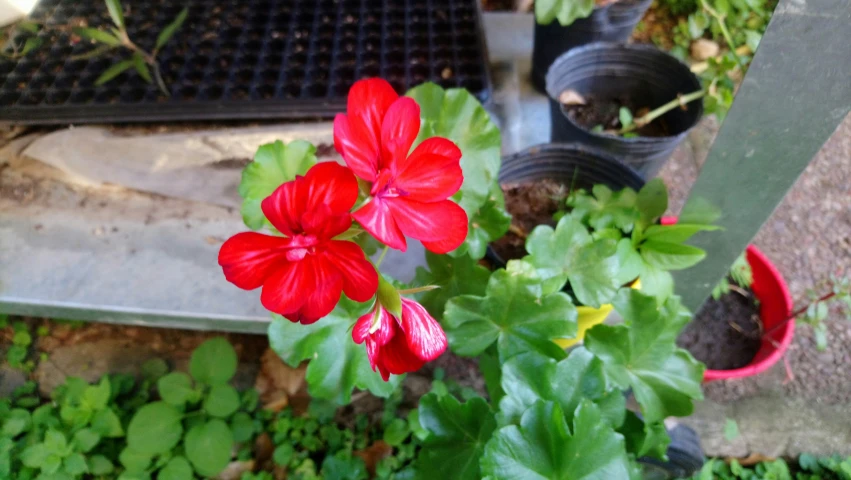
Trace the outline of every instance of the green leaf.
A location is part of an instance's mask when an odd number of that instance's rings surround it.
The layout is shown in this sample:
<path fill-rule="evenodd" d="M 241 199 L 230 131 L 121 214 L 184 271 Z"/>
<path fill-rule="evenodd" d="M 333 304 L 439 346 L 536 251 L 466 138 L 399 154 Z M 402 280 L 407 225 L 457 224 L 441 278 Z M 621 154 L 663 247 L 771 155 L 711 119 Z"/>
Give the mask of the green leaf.
<path fill-rule="evenodd" d="M 134 65 L 132 60 L 125 60 L 114 64 L 106 70 L 96 79 L 95 84 L 97 86 L 103 85 L 119 75 Z"/>
<path fill-rule="evenodd" d="M 426 251 L 426 260 L 428 269 L 417 267 L 414 285 L 421 286 L 435 285 L 441 288 L 421 293 L 418 299 L 433 317 L 439 320 L 443 317 L 444 309 L 448 300 L 460 295 L 484 295 L 490 272 L 468 256 L 454 257 L 447 255 L 439 255 Z"/>
<path fill-rule="evenodd" d="M 352 341 L 351 328 L 355 321 L 369 309 L 369 304 L 359 304 L 344 297 L 331 313 L 316 323 L 305 325 L 291 322 L 275 314 L 269 328 L 270 347 L 290 366 L 297 367 L 303 360 L 310 360 L 305 374 L 311 397 L 334 401 L 341 405 L 348 404 L 351 400 L 352 390 L 356 387 L 363 390 L 368 390 L 377 396 L 386 397 L 390 395 L 401 380 L 402 376 L 391 376 L 390 382 L 384 382 L 379 374 L 371 370 L 364 345 L 357 345 Z"/>
<path fill-rule="evenodd" d="M 173 372 L 159 378 L 157 382 L 157 388 L 161 398 L 167 403 L 180 408 L 188 402 L 193 402 L 198 400 L 198 394 L 192 387 L 192 383 L 191 379 L 187 374 L 180 372 Z"/>
<path fill-rule="evenodd" d="M 123 11 L 120 0 L 105 0 L 108 11 L 112 20 L 116 27 L 120 29 L 124 29 L 125 25 Z"/>
<path fill-rule="evenodd" d="M 17 28 L 24 31 L 35 34 L 39 32 L 41 26 L 38 23 L 30 21 L 21 21 L 16 24 Z"/>
<path fill-rule="evenodd" d="M 204 402 L 204 410 L 211 416 L 222 418 L 226 418 L 235 412 L 239 407 L 240 402 L 239 395 L 235 388 L 229 385 L 215 385 L 210 391 Z"/>
<path fill-rule="evenodd" d="M 42 46 L 44 40 L 40 37 L 31 37 L 33 38 L 28 38 L 25 42 L 24 46 L 21 51 L 21 55 L 26 55 Z"/>
<path fill-rule="evenodd" d="M 90 474 L 97 476 L 111 474 L 114 470 L 114 465 L 108 458 L 102 455 L 95 455 L 88 457 L 88 466 Z"/>
<path fill-rule="evenodd" d="M 115 36 L 108 32 L 94 28 L 73 27 L 73 32 L 77 35 L 84 39 L 93 41 L 110 46 L 117 46 L 121 45 L 121 40 Z"/>
<path fill-rule="evenodd" d="M 179 30 L 186 19 L 188 14 L 188 8 L 183 8 L 171 23 L 166 26 L 158 35 L 155 46 L 155 51 L 160 50 L 167 43 L 177 30 Z"/>
<path fill-rule="evenodd" d="M 84 453 L 88 452 L 91 450 L 100 442 L 101 436 L 93 430 L 89 428 L 84 428 L 74 433 L 73 440 L 77 450 Z"/>
<path fill-rule="evenodd" d="M 664 242 L 653 240 L 649 240 L 641 243 L 639 250 L 644 261 L 648 264 L 659 269 L 667 271 L 678 270 L 688 268 L 698 263 L 706 256 L 706 252 L 699 248 L 693 246 L 675 243 Z"/>
<path fill-rule="evenodd" d="M 235 442 L 240 443 L 246 442 L 250 440 L 255 431 L 254 421 L 248 413 L 242 412 L 237 412 L 230 421 L 230 427 L 232 431 Z"/>
<path fill-rule="evenodd" d="M 231 432 L 226 423 L 219 419 L 213 419 L 204 424 L 197 425 L 188 431 L 185 440 L 185 447 L 186 455 L 196 471 L 203 476 L 213 476 L 218 474 L 229 464 L 231 457 L 231 449 L 233 445 L 233 440 Z"/>
<path fill-rule="evenodd" d="M 233 348 L 225 338 L 217 337 L 208 340 L 201 344 L 191 355 L 189 368 L 192 376 L 196 381 L 209 385 L 219 385 L 227 383 L 235 374 L 237 367 L 237 357 Z"/>
<path fill-rule="evenodd" d="M 707 225 L 715 223 L 721 217 L 721 210 L 702 197 L 689 198 L 678 219 L 678 224 L 700 224 Z"/>
<path fill-rule="evenodd" d="M 148 83 L 152 83 L 152 79 L 150 71 L 142 55 L 138 52 L 134 52 L 133 56 L 131 57 L 134 67 L 139 75 Z"/>
<path fill-rule="evenodd" d="M 633 246 L 632 241 L 628 238 L 623 238 L 618 241 L 616 249 L 616 254 L 618 265 L 616 276 L 617 282 L 621 285 L 626 285 L 638 278 L 644 268 L 644 263 L 637 249 Z"/>
<path fill-rule="evenodd" d="M 517 355 L 506 362 L 503 367 L 502 386 L 507 395 L 499 402 L 501 419 L 506 423 L 516 423 L 527 409 L 540 399 L 556 402 L 566 414 L 566 421 L 571 422 L 573 413 L 584 398 L 600 404 L 604 415 L 613 427 L 619 426 L 624 420 L 625 399 L 621 391 L 609 389 L 603 371 L 603 363 L 582 347 L 572 350 L 568 358 L 558 361 L 530 352 Z"/>
<path fill-rule="evenodd" d="M 335 455 L 330 455 L 326 456 L 322 464 L 321 473 L 321 478 L 325 480 L 365 480 L 369 477 L 366 468 L 364 461 L 360 458 L 344 452 L 340 452 Z"/>
<path fill-rule="evenodd" d="M 644 227 L 649 226 L 664 214 L 668 206 L 668 198 L 667 189 L 663 181 L 659 178 L 654 178 L 645 184 L 643 188 L 638 193 L 636 203 Z"/>
<path fill-rule="evenodd" d="M 176 456 L 171 458 L 167 464 L 160 470 L 157 480 L 193 480 L 194 478 L 192 466 L 190 464 L 183 456 Z"/>
<path fill-rule="evenodd" d="M 583 190 L 573 191 L 565 203 L 572 208 L 571 215 L 578 218 L 598 231 L 609 228 L 615 228 L 628 233 L 632 230 L 635 223 L 640 217 L 636 206 L 637 198 L 636 192 L 628 187 L 613 193 L 607 186 L 599 184 L 593 186 L 591 194 Z"/>
<path fill-rule="evenodd" d="M 671 243 L 681 243 L 686 241 L 695 234 L 701 231 L 712 231 L 719 230 L 721 227 L 713 225 L 693 224 L 682 224 L 678 223 L 673 225 L 653 225 L 647 228 L 643 234 L 643 239 Z"/>
<path fill-rule="evenodd" d="M 478 356 L 478 365 L 485 383 L 489 399 L 494 405 L 498 404 L 506 394 L 501 385 L 502 367 L 499 362 L 498 355 L 487 351 Z"/>
<path fill-rule="evenodd" d="M 663 303 L 665 300 L 673 295 L 674 289 L 673 278 L 669 272 L 648 264 L 642 260 L 641 264 L 642 266 L 639 276 L 641 283 L 641 292 L 647 295 L 650 295 L 657 299 L 657 303 Z"/>
<path fill-rule="evenodd" d="M 547 25 L 557 19 L 560 25 L 565 26 L 569 26 L 577 19 L 589 17 L 594 9 L 594 0 L 536 0 L 535 5 L 535 14 L 537 23 L 543 25 Z"/>
<path fill-rule="evenodd" d="M 659 422 L 651 424 L 646 424 L 641 418 L 631 411 L 627 411 L 625 420 L 623 424 L 618 430 L 625 438 L 627 451 L 636 458 L 648 456 L 662 460 L 666 459 L 666 451 L 670 440 L 663 422 Z"/>
<path fill-rule="evenodd" d="M 498 238 L 506 231 L 508 226 L 505 221 L 504 202 L 501 196 L 494 193 L 498 190 L 497 180 L 501 163 L 501 139 L 499 130 L 479 101 L 467 90 L 459 88 L 445 90 L 436 84 L 428 82 L 409 90 L 406 95 L 414 99 L 420 105 L 421 127 L 413 148 L 425 139 L 435 136 L 441 136 L 453 141 L 463 153 L 460 163 L 464 178 L 460 190 L 453 198 L 466 212 L 470 221 L 467 241 L 456 251 L 468 253 L 472 258 L 479 259 L 484 255 L 487 243 Z"/>
<path fill-rule="evenodd" d="M 15 437 L 21 433 L 29 430 L 32 424 L 31 414 L 26 410 L 18 408 L 11 410 L 4 420 L 0 433 L 2 436 L 11 438 Z"/>
<path fill-rule="evenodd" d="M 125 447 L 119 455 L 119 461 L 128 471 L 135 472 L 140 472 L 146 470 L 150 464 L 152 459 L 151 456 L 134 450 L 130 447 Z"/>
<path fill-rule="evenodd" d="M 619 120 L 622 128 L 626 128 L 633 124 L 633 115 L 628 107 L 620 107 L 619 112 Z"/>
<path fill-rule="evenodd" d="M 480 398 L 473 398 L 462 404 L 451 395 L 439 397 L 434 394 L 427 394 L 420 399 L 419 410 L 419 420 L 422 427 L 429 432 L 416 461 L 416 478 L 424 480 L 442 479 L 449 480 L 477 480 L 481 478 L 479 462 L 486 444 L 496 427 L 496 421 L 486 401 Z"/>
<path fill-rule="evenodd" d="M 702 399 L 701 383 L 704 367 L 687 352 L 675 346 L 676 336 L 688 320 L 687 316 L 681 314 L 681 307 L 677 298 L 668 299 L 663 308 L 658 308 L 655 299 L 631 289 L 622 289 L 614 301 L 615 310 L 624 318 L 625 324 L 616 326 L 598 325 L 587 332 L 585 339 L 586 347 L 603 362 L 606 376 L 622 389 L 632 388 L 646 422 L 655 423 L 670 415 L 681 416 L 689 415 L 693 409 L 693 400 Z"/>
<path fill-rule="evenodd" d="M 63 460 L 63 469 L 69 474 L 75 476 L 81 475 L 88 472 L 89 468 L 85 458 L 81 453 L 73 453 Z"/>
<path fill-rule="evenodd" d="M 463 295 L 448 301 L 443 322 L 450 345 L 456 354 L 464 356 L 475 356 L 481 354 L 490 345 L 497 341 L 500 359 L 504 361 L 517 353 L 531 349 L 540 350 L 552 355 L 564 354 L 550 341 L 561 338 L 573 338 L 577 331 L 577 313 L 569 297 L 561 292 L 544 295 L 541 280 L 535 274 L 534 267 L 521 261 L 509 261 L 508 269 L 495 271 L 489 279 L 485 296 Z"/>
<path fill-rule="evenodd" d="M 387 426 L 384 432 L 383 439 L 389 446 L 397 447 L 402 444 L 407 437 L 411 434 L 411 432 L 406 421 L 397 417 Z"/>
<path fill-rule="evenodd" d="M 176 446 L 182 436 L 183 430 L 181 422 L 182 414 L 172 406 L 164 402 L 154 402 L 144 406 L 136 412 L 129 424 L 127 434 L 128 447 L 136 452 L 152 456 L 167 452 Z"/>
<path fill-rule="evenodd" d="M 725 422 L 724 431 L 724 436 L 727 441 L 730 442 L 734 440 L 740 436 L 738 425 L 736 421 L 732 419 L 727 418 Z"/>
<path fill-rule="evenodd" d="M 45 443 L 37 443 L 27 447 L 21 452 L 20 457 L 21 462 L 27 467 L 32 468 L 40 468 L 46 462 L 48 457 L 53 454 L 46 448 Z"/>
<path fill-rule="evenodd" d="M 506 426 L 499 430 L 488 443 L 481 461 L 482 473 L 494 480 L 584 479 L 605 480 L 630 478 L 630 465 L 622 436 L 618 434 L 603 420 L 600 410 L 588 400 L 584 400 L 574 414 L 572 434 L 569 429 L 561 408 L 553 402 L 537 402 L 523 415 L 519 427 L 515 425 Z"/>
<path fill-rule="evenodd" d="M 106 407 L 111 397 L 111 387 L 108 377 L 104 376 L 98 384 L 86 387 L 86 388 L 83 394 L 83 403 L 93 410 L 102 410 Z"/>
<path fill-rule="evenodd" d="M 141 371 L 144 378 L 155 382 L 168 373 L 168 365 L 162 358 L 154 358 L 144 362 L 141 367 Z"/>
<path fill-rule="evenodd" d="M 285 145 L 282 141 L 261 145 L 255 154 L 253 161 L 244 168 L 238 190 L 243 202 L 241 210 L 244 222 L 249 229 L 256 230 L 262 228 L 266 222 L 265 217 L 261 209 L 261 201 L 269 196 L 283 183 L 293 180 L 298 175 L 304 175 L 308 169 L 317 163 L 315 146 L 303 140 L 296 140 Z"/>
<path fill-rule="evenodd" d="M 574 216 L 564 216 L 558 223 L 555 229 L 546 225 L 538 225 L 529 236 L 526 242 L 526 249 L 530 254 L 527 260 L 537 268 L 541 277 L 545 279 L 545 292 L 551 292 L 561 290 L 567 281 L 577 299 L 581 304 L 597 308 L 603 304 L 609 303 L 621 285 L 618 275 L 617 243 L 610 239 L 593 240 L 586 228 Z"/>
<path fill-rule="evenodd" d="M 114 438 L 120 437 L 124 435 L 124 430 L 118 417 L 112 409 L 106 408 L 95 413 L 91 421 L 91 429 L 103 437 Z"/>
<path fill-rule="evenodd" d="M 284 443 L 275 448 L 273 455 L 273 460 L 276 464 L 280 466 L 285 467 L 289 464 L 294 454 L 294 450 L 292 444 L 288 443 Z"/>

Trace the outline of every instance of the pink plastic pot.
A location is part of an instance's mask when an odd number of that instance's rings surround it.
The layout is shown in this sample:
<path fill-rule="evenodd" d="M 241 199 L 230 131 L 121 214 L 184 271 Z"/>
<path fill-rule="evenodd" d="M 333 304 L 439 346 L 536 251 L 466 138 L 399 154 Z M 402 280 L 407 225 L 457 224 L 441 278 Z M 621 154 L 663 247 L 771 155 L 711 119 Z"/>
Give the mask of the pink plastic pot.
<path fill-rule="evenodd" d="M 777 269 L 757 247 L 749 245 L 746 250 L 746 260 L 751 267 L 753 275 L 752 291 L 760 303 L 760 314 L 763 330 L 767 331 L 785 320 L 793 312 L 793 301 L 785 281 Z M 717 370 L 707 369 L 704 374 L 704 382 L 719 380 L 749 377 L 764 372 L 780 360 L 790 345 L 794 335 L 795 323 L 793 319 L 762 340 L 762 345 L 751 362 L 743 367 L 730 370 Z M 663 225 L 676 224 L 677 217 L 663 217 L 661 221 Z"/>
<path fill-rule="evenodd" d="M 793 302 L 785 282 L 780 273 L 761 251 L 751 244 L 746 251 L 746 260 L 750 264 L 753 274 L 753 281 L 751 289 L 760 303 L 760 315 L 764 331 L 769 330 L 785 320 L 793 310 Z M 794 320 L 787 323 L 762 340 L 762 344 L 753 360 L 747 365 L 738 369 L 726 370 L 715 370 L 707 369 L 704 374 L 704 382 L 719 380 L 749 377 L 763 372 L 771 367 L 780 360 L 792 341 L 794 334 L 795 324 Z"/>

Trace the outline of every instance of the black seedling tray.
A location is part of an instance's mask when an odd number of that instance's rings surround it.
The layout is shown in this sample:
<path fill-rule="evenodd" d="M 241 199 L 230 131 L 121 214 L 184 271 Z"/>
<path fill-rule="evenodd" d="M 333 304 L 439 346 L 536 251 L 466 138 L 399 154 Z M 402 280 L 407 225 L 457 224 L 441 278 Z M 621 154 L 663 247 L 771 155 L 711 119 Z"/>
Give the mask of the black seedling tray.
<path fill-rule="evenodd" d="M 483 101 L 489 98 L 491 85 L 477 0 L 124 0 L 128 37 L 150 52 L 160 31 L 186 6 L 189 10 L 188 19 L 158 56 L 164 79 L 173 95 L 167 96 L 130 69 L 102 86 L 95 86 L 96 79 L 112 64 L 131 57 L 123 48 L 92 59 L 72 59 L 98 47 L 73 35 L 70 27 L 84 25 L 106 29 L 112 25 L 103 0 L 42 0 L 31 14 L 32 20 L 48 25 L 38 33 L 44 45 L 19 59 L 0 58 L 0 123 L 49 124 L 191 120 L 330 117 L 344 110 L 348 89 L 359 78 L 379 76 L 388 80 L 399 93 L 428 80 L 446 87 L 465 87 Z M 21 32 L 3 48 L 7 53 L 21 48 L 31 34 Z"/>

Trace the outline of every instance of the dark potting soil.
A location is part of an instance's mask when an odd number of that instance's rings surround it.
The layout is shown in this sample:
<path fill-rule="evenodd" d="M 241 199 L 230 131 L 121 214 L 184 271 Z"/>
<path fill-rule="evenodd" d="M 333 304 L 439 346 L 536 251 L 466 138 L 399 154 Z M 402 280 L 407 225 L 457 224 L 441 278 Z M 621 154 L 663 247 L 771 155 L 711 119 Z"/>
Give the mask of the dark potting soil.
<path fill-rule="evenodd" d="M 759 316 L 759 310 L 750 291 L 748 297 L 732 290 L 718 300 L 710 299 L 702 306 L 693 319 L 680 334 L 677 340 L 677 344 L 688 351 L 698 360 L 706 364 L 708 369 L 721 370 L 729 370 L 743 367 L 750 363 L 761 346 L 761 322 Z"/>
<path fill-rule="evenodd" d="M 492 244 L 493 251 L 504 261 L 521 258 L 526 255 L 525 244 L 526 236 L 538 225 L 555 225 L 553 215 L 563 206 L 569 190 L 562 184 L 549 179 L 523 183 L 508 183 L 501 186 L 504 194 L 507 211 L 512 215 L 511 229 L 507 234 Z"/>
<path fill-rule="evenodd" d="M 627 97 L 611 99 L 596 99 L 592 97 L 584 97 L 585 104 L 564 105 L 570 118 L 578 125 L 589 130 L 601 125 L 604 130 L 619 130 L 622 126 L 619 119 L 619 111 L 621 107 L 627 107 L 636 119 L 648 113 L 650 109 L 636 101 Z M 659 118 L 635 131 L 640 137 L 664 137 L 670 135 L 664 118 Z"/>

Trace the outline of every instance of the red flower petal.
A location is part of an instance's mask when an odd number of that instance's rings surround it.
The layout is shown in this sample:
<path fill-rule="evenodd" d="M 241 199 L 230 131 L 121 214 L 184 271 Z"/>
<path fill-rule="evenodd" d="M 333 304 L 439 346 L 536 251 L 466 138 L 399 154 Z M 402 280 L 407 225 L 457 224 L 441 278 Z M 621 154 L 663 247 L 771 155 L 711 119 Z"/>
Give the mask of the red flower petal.
<path fill-rule="evenodd" d="M 405 336 L 396 334 L 384 347 L 380 347 L 378 354 L 377 365 L 379 371 L 386 382 L 389 378 L 389 374 L 395 374 L 397 375 L 418 370 L 426 363 L 407 348 Z"/>
<path fill-rule="evenodd" d="M 329 314 L 339 302 L 343 287 L 343 278 L 336 266 L 323 256 L 314 256 L 308 263 L 313 270 L 314 290 L 308 296 L 300 311 L 300 317 L 299 321 L 303 324 L 310 324 Z"/>
<path fill-rule="evenodd" d="M 462 208 L 452 201 L 447 200 L 431 203 L 422 203 L 402 197 L 385 200 L 388 206 L 393 218 L 401 231 L 407 236 L 420 240 L 427 249 L 435 253 L 442 254 L 453 250 L 462 244 L 467 235 L 468 222 L 466 214 Z"/>
<path fill-rule="evenodd" d="M 334 162 L 323 162 L 315 165 L 309 169 L 304 178 L 304 187 L 299 193 L 307 197 L 305 211 L 313 211 L 326 204 L 332 214 L 348 213 L 354 205 L 358 197 L 358 184 L 355 176 L 350 169 Z"/>
<path fill-rule="evenodd" d="M 227 240 L 222 246 L 219 252 L 218 261 L 223 270 L 226 279 L 240 288 L 250 290 L 260 287 L 277 268 L 287 262 L 285 249 L 289 242 L 289 239 L 250 232 L 244 232 L 235 235 Z"/>
<path fill-rule="evenodd" d="M 289 237 L 302 232 L 301 217 L 305 210 L 307 200 L 303 186 L 303 178 L 299 178 L 281 185 L 268 197 L 261 202 L 261 208 L 265 216 L 278 231 Z"/>
<path fill-rule="evenodd" d="M 370 201 L 351 214 L 367 231 L 384 244 L 402 251 L 406 251 L 406 241 L 393 216 L 389 208 L 388 202 L 380 198 L 374 197 Z"/>
<path fill-rule="evenodd" d="M 379 139 L 383 119 L 387 111 L 398 97 L 398 95 L 393 88 L 386 80 L 378 78 L 371 78 L 357 81 L 352 86 L 348 94 L 347 107 L 347 113 L 350 118 L 358 119 L 369 131 L 375 135 L 375 141 Z"/>
<path fill-rule="evenodd" d="M 335 148 L 342 156 L 347 166 L 359 177 L 370 182 L 374 181 L 378 167 L 380 152 L 377 134 L 369 131 L 361 122 L 343 114 L 338 114 L 334 121 L 334 140 Z"/>
<path fill-rule="evenodd" d="M 358 177 L 373 182 L 378 168 L 380 153 L 380 137 L 383 118 L 390 107 L 398 96 L 389 83 L 382 79 L 365 79 L 355 83 L 350 90 L 348 97 L 347 115 L 337 115 L 334 122 L 334 134 L 335 148 L 343 157 L 346 163 Z"/>
<path fill-rule="evenodd" d="M 404 161 L 407 156 L 420 129 L 420 108 L 414 100 L 408 97 L 400 97 L 388 109 L 382 123 L 381 132 L 381 155 L 380 168 L 388 168 L 396 162 Z"/>
<path fill-rule="evenodd" d="M 447 139 L 439 137 L 432 137 L 422 142 L 406 159 L 398 161 L 395 165 L 396 177 L 396 186 L 407 193 L 409 199 L 424 202 L 434 202 L 447 199 L 458 191 L 463 181 L 463 173 L 459 163 L 462 155 L 460 150 L 454 143 Z"/>
<path fill-rule="evenodd" d="M 327 205 L 321 205 L 313 210 L 309 210 L 302 215 L 301 219 L 302 227 L 305 232 L 313 235 L 322 240 L 328 240 L 348 230 L 352 223 L 351 215 L 348 212 L 340 214 L 333 214 Z"/>
<path fill-rule="evenodd" d="M 372 263 L 368 261 L 362 249 L 352 241 L 330 241 L 324 254 L 342 274 L 343 284 L 343 290 L 348 297 L 357 302 L 364 302 L 372 298 L 378 287 L 378 275 Z"/>
<path fill-rule="evenodd" d="M 402 317 L 400 325 L 404 335 L 408 349 L 424 361 L 431 361 L 440 356 L 447 348 L 447 338 L 439 323 L 429 314 L 423 306 L 412 300 L 402 298 Z"/>
<path fill-rule="evenodd" d="M 312 256 L 307 256 L 303 260 L 284 264 L 264 282 L 261 297 L 261 303 L 266 309 L 284 316 L 293 321 L 300 321 L 299 311 L 313 291 L 315 283 L 313 276 L 313 270 L 309 264 L 312 260 Z"/>

